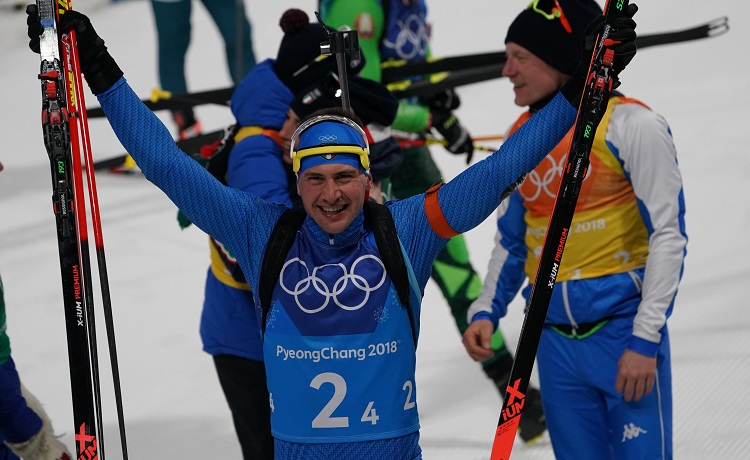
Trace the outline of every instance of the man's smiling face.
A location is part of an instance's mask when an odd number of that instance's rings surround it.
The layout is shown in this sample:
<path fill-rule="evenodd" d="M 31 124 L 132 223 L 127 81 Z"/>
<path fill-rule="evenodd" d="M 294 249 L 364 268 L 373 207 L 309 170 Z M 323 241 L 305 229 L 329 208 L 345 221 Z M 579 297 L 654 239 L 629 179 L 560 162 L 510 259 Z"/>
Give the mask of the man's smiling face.
<path fill-rule="evenodd" d="M 363 207 L 369 190 L 371 186 L 371 178 L 359 169 L 350 165 L 337 163 L 333 163 L 309 167 L 300 172 L 297 188 L 307 214 L 325 231 L 330 234 L 338 234 L 345 230 L 352 222 Z"/>
<path fill-rule="evenodd" d="M 514 87 L 515 99 L 515 104 L 522 107 L 529 106 L 555 93 L 570 77 L 552 67 L 528 50 L 516 43 L 508 42 L 506 46 L 507 59 L 502 71 L 502 75 L 510 80 Z"/>

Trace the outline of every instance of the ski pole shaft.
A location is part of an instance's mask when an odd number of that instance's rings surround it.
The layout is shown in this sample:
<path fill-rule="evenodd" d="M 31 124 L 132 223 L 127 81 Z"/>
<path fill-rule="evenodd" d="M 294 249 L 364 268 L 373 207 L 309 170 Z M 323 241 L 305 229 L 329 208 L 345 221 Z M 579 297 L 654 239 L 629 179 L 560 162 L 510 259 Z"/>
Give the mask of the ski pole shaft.
<path fill-rule="evenodd" d="M 94 166 L 93 154 L 90 139 L 83 87 L 82 75 L 80 69 L 80 62 L 76 45 L 71 47 L 72 62 L 75 79 L 75 88 L 76 100 L 79 106 L 78 115 L 85 165 L 90 204 L 100 286 L 109 350 L 111 370 L 112 371 L 119 430 L 122 451 L 124 460 L 128 459 L 121 389 L 115 337 L 110 288 L 106 260 Z M 102 440 L 101 445 L 101 458 L 103 458 L 104 445 Z M 75 31 L 71 31 L 71 40 L 75 40 Z M 98 368 L 97 361 L 94 361 L 94 369 Z M 80 171 L 80 156 L 78 161 L 78 171 Z M 99 439 L 103 440 L 103 429 Z M 96 352 L 91 354 L 96 357 Z"/>
<path fill-rule="evenodd" d="M 433 145 L 447 145 L 447 141 L 442 139 L 432 138 L 426 138 L 424 139 L 407 139 L 399 140 L 398 143 L 401 148 L 409 148 Z M 475 150 L 488 152 L 493 152 L 497 151 L 497 148 L 488 147 L 486 146 L 475 145 L 474 148 Z"/>
<path fill-rule="evenodd" d="M 78 242 L 81 259 L 83 296 L 85 300 L 83 309 L 87 325 L 91 375 L 93 388 L 94 408 L 96 416 L 97 450 L 99 459 L 104 459 L 104 444 L 103 421 L 101 409 L 101 399 L 100 380 L 94 310 L 93 289 L 86 209 L 81 158 L 81 149 L 83 144 L 81 124 L 79 109 L 79 91 L 76 82 L 76 69 L 74 65 L 75 51 L 75 29 L 68 32 L 60 31 L 61 56 L 65 68 L 68 104 L 72 122 L 70 126 L 71 138 L 71 153 L 75 204 L 77 212 L 75 216 L 78 233 Z M 67 2 L 67 9 L 71 8 L 70 2 Z"/>

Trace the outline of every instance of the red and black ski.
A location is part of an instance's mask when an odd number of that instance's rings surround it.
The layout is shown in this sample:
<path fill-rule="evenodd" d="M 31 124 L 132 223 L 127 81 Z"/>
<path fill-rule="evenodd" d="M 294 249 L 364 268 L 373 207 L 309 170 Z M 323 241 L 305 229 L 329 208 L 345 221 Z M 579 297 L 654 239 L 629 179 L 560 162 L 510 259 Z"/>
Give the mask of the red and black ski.
<path fill-rule="evenodd" d="M 607 39 L 613 30 L 613 20 L 625 14 L 628 7 L 628 0 L 608 0 L 604 10 L 605 22 L 604 27 L 596 43 L 589 68 L 588 77 L 579 107 L 570 147 L 553 210 L 548 226 L 536 275 L 533 283 L 511 373 L 499 419 L 491 454 L 491 460 L 509 460 L 521 415 L 524 409 L 525 398 L 545 320 L 581 187 L 589 165 L 589 158 L 597 127 L 606 109 L 614 81 L 612 71 L 614 52 L 608 45 Z"/>
<path fill-rule="evenodd" d="M 82 87 L 82 81 L 74 31 L 67 32 L 58 30 L 57 25 L 60 14 L 71 8 L 70 0 L 36 0 L 36 8 L 42 27 L 40 38 L 40 53 L 41 61 L 39 77 L 42 96 L 42 127 L 45 145 L 51 165 L 53 211 L 55 215 L 62 284 L 76 447 L 76 458 L 80 460 L 104 459 L 104 449 L 98 357 L 93 305 L 93 288 L 86 213 L 84 182 L 81 157 L 84 153 L 88 163 L 92 157 Z M 109 341 L 123 452 L 123 457 L 127 459 L 121 401 L 109 291 L 93 169 L 87 169 L 88 188 L 98 260 L 98 265 Z"/>

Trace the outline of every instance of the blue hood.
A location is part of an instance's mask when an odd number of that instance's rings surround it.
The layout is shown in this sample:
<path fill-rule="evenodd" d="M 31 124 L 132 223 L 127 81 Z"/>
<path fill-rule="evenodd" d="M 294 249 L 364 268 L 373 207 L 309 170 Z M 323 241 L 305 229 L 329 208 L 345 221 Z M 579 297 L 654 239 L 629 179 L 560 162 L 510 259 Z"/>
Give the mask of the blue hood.
<path fill-rule="evenodd" d="M 273 69 L 274 60 L 267 59 L 254 67 L 243 79 L 236 88 L 231 97 L 231 110 L 238 123 L 242 126 L 260 126 L 280 130 L 285 120 L 287 111 L 293 97 L 291 92 L 276 75 Z"/>

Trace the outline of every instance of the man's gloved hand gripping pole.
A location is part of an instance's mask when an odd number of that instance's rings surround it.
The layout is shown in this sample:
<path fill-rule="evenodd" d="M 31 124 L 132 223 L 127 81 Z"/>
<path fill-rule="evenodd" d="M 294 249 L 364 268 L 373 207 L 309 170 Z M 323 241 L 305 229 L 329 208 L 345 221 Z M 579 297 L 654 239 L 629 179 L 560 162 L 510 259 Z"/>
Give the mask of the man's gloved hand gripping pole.
<path fill-rule="evenodd" d="M 73 10 L 69 10 L 61 13 L 58 25 L 59 29 L 69 31 L 75 29 L 81 70 L 93 94 L 98 95 L 110 88 L 124 74 L 107 50 L 103 40 L 95 31 L 88 17 L 83 14 Z M 26 7 L 27 19 L 27 33 L 30 39 L 29 48 L 36 53 L 40 53 L 40 36 L 43 30 L 39 17 L 36 4 L 31 4 Z"/>

